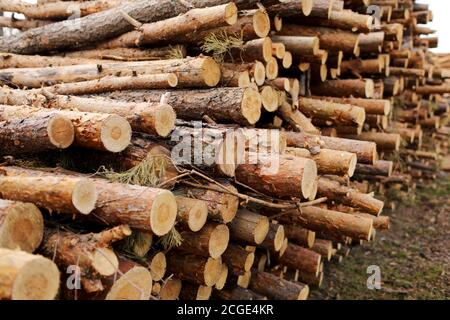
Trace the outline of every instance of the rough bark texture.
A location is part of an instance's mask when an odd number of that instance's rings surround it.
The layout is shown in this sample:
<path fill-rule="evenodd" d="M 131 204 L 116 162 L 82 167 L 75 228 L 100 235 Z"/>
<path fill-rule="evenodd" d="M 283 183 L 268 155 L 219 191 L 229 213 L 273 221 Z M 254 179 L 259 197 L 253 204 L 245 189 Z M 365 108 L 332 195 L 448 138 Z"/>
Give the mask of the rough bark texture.
<path fill-rule="evenodd" d="M 176 278 L 198 284 L 199 285 L 212 286 L 219 280 L 222 264 L 221 259 L 205 258 L 192 255 L 178 254 L 168 254 L 168 272 L 173 274 Z"/>
<path fill-rule="evenodd" d="M 241 209 L 233 220 L 229 225 L 231 233 L 231 236 L 234 240 L 241 241 L 251 244 L 261 244 L 266 237 L 269 230 L 269 220 L 264 216 L 252 212 L 247 210 Z"/>
<path fill-rule="evenodd" d="M 298 269 L 304 272 L 312 274 L 317 276 L 319 274 L 319 270 L 321 261 L 321 255 L 317 253 L 312 250 L 304 248 L 294 244 L 289 244 L 283 256 L 278 260 L 283 264 L 290 268 L 294 269 Z"/>
<path fill-rule="evenodd" d="M 342 98 L 332 97 L 316 96 L 313 98 L 331 101 L 338 103 L 348 104 L 358 106 L 364 108 L 367 114 L 384 115 L 386 116 L 390 114 L 392 109 L 391 102 L 388 100 L 366 99 L 362 98 Z"/>
<path fill-rule="evenodd" d="M 280 278 L 268 273 L 264 272 L 255 271 L 252 275 L 249 288 L 254 291 L 276 300 L 306 300 L 308 296 L 309 292 L 309 287 L 304 285 L 297 284 Z"/>

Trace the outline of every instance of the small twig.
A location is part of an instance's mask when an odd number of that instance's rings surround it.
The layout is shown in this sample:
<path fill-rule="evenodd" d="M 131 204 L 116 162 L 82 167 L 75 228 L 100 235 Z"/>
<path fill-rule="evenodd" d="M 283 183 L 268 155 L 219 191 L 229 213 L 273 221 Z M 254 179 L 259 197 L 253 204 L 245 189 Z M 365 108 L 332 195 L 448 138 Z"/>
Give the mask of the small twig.
<path fill-rule="evenodd" d="M 141 28 L 143 24 L 132 17 L 131 16 L 121 9 L 119 9 L 119 11 L 125 20 L 135 27 L 136 29 L 140 29 Z"/>

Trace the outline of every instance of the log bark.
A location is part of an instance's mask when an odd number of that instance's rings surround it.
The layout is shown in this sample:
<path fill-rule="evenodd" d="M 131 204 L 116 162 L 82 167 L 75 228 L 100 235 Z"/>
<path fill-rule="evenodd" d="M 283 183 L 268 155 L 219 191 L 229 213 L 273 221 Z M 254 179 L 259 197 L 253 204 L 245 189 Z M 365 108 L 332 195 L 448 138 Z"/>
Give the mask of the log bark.
<path fill-rule="evenodd" d="M 267 235 L 264 240 L 259 246 L 270 251 L 272 253 L 279 253 L 283 246 L 283 245 L 285 238 L 284 228 L 281 224 L 270 223 L 269 228 Z"/>
<path fill-rule="evenodd" d="M 254 291 L 273 299 L 278 300 L 306 300 L 309 294 L 309 287 L 306 285 L 302 285 L 298 284 L 285 280 L 279 278 L 271 274 L 264 272 L 255 271 L 250 282 L 249 288 Z"/>
<path fill-rule="evenodd" d="M 389 151 L 398 151 L 400 148 L 401 140 L 401 136 L 398 134 L 394 134 L 375 132 L 364 132 L 359 135 L 349 135 L 341 134 L 340 136 L 347 139 L 359 140 L 375 142 L 378 150 Z"/>
<path fill-rule="evenodd" d="M 65 149 L 72 145 L 75 139 L 75 131 L 74 126 L 69 118 L 56 112 L 37 115 L 29 114 L 24 117 L 14 119 L 14 118 L 5 117 L 0 113 L 0 154 L 5 155 L 13 155 L 29 154 L 61 149 Z"/>
<path fill-rule="evenodd" d="M 43 238 L 44 224 L 43 216 L 37 207 L 33 204 L 4 200 L 0 200 L 0 248 L 15 250 L 17 249 L 31 253 L 35 251 L 40 244 Z"/>
<path fill-rule="evenodd" d="M 264 64 L 258 61 L 253 61 L 255 62 L 239 64 L 235 63 L 225 63 L 221 64 L 222 81 L 221 79 L 222 86 L 229 87 L 248 87 L 254 81 L 258 86 L 262 86 L 266 78 L 265 68 Z"/>
<path fill-rule="evenodd" d="M 13 29 L 26 30 L 41 27 L 52 23 L 52 21 L 33 20 L 23 19 L 25 20 L 13 18 L 0 16 L 0 27 L 13 28 Z"/>
<path fill-rule="evenodd" d="M 241 209 L 233 220 L 229 225 L 231 236 L 231 238 L 237 241 L 241 241 L 250 244 L 261 244 L 266 237 L 269 231 L 269 220 L 264 216 L 252 212 L 247 210 Z"/>
<path fill-rule="evenodd" d="M 116 38 L 101 44 L 99 47 L 104 48 L 137 47 L 148 45 L 165 44 L 170 44 L 177 41 L 180 36 L 220 27 L 233 25 L 237 22 L 238 12 L 236 5 L 232 3 L 222 5 L 204 8 L 192 9 L 184 14 L 168 19 L 142 25 L 137 30 L 126 33 Z"/>
<path fill-rule="evenodd" d="M 329 262 L 331 260 L 333 252 L 333 242 L 329 240 L 320 239 L 316 239 L 316 240 L 311 250 L 321 255 L 323 259 Z"/>
<path fill-rule="evenodd" d="M 316 236 L 314 231 L 309 230 L 301 227 L 300 226 L 290 225 L 284 225 L 285 234 L 287 238 L 295 244 L 297 244 L 304 247 L 310 248 L 314 245 Z"/>
<path fill-rule="evenodd" d="M 0 82 L 8 84 L 14 84 L 21 87 L 36 88 L 62 83 L 79 82 L 99 79 L 108 76 L 116 75 L 125 76 L 147 75 L 151 74 L 174 73 L 178 78 L 178 85 L 192 87 L 212 87 L 217 85 L 220 80 L 220 69 L 217 63 L 211 57 L 199 57 L 192 58 L 151 61 L 120 62 L 97 64 L 86 64 L 71 66 L 52 67 L 42 68 L 25 68 L 5 69 L 0 71 Z"/>
<path fill-rule="evenodd" d="M 35 255 L 17 250 L 12 250 L 4 248 L 0 248 L 0 271 L 2 275 L 2 280 L 0 284 L 0 299 L 5 300 L 55 300 L 59 290 L 60 274 L 58 269 L 54 262 L 39 255 Z M 30 291 L 30 287 L 36 288 Z"/>
<path fill-rule="evenodd" d="M 178 216 L 179 222 L 186 226 L 193 232 L 197 232 L 201 230 L 205 224 L 207 220 L 208 214 L 208 208 L 206 202 L 201 200 L 189 198 L 181 196 L 176 196 L 177 205 L 178 209 Z"/>
<path fill-rule="evenodd" d="M 266 300 L 267 298 L 250 290 L 246 289 L 237 286 L 235 287 L 231 286 L 219 291 L 215 291 L 213 292 L 213 296 L 221 300 L 233 300 L 238 301 L 245 300 L 243 301 L 256 300 Z"/>
<path fill-rule="evenodd" d="M 366 99 L 362 98 L 342 98 L 334 97 L 314 96 L 313 98 L 317 99 L 321 99 L 338 103 L 347 104 L 358 106 L 365 109 L 366 114 L 370 114 L 386 116 L 390 114 L 392 109 L 391 102 L 388 100 Z"/>
<path fill-rule="evenodd" d="M 209 300 L 210 297 L 212 292 L 212 287 L 209 286 L 195 285 L 188 282 L 184 282 L 182 288 L 180 292 L 179 299 L 181 301 L 189 301 L 196 300 L 200 301 Z"/>
<path fill-rule="evenodd" d="M 312 123 L 310 119 L 297 109 L 296 109 L 290 104 L 285 101 L 284 100 L 278 110 L 278 114 L 291 126 L 292 126 L 294 130 L 308 133 L 318 135 L 321 133 Z"/>
<path fill-rule="evenodd" d="M 29 54 L 61 49 L 66 49 L 85 46 L 94 43 L 122 34 L 133 29 L 133 25 L 127 20 L 126 16 L 122 14 L 120 10 L 114 8 L 105 11 L 69 21 L 70 23 L 64 21 L 29 30 L 21 34 L 2 38 L 0 42 L 0 51 Z M 175 3 L 170 0 L 151 0 L 153 1 L 141 0 L 118 7 L 129 16 L 142 23 L 147 23 L 166 19 L 188 11 L 188 6 L 179 2 Z M 79 32 L 81 27 L 84 32 Z"/>
<path fill-rule="evenodd" d="M 227 266 L 232 269 L 234 274 L 242 274 L 246 272 L 250 271 L 255 259 L 255 254 L 238 245 L 230 244 L 222 256 L 222 259 Z"/>
<path fill-rule="evenodd" d="M 311 195 L 317 175 L 317 170 L 316 163 L 310 159 L 293 157 L 284 155 L 270 155 L 256 154 L 250 157 L 247 162 L 238 166 L 236 172 L 236 179 L 241 182 L 259 191 L 269 195 L 282 198 L 291 197 L 302 197 L 307 198 Z M 253 160 L 257 160 L 258 164 L 252 164 Z"/>
<path fill-rule="evenodd" d="M 62 268 L 66 269 L 70 266 L 78 266 L 81 277 L 80 279 L 84 290 L 88 293 L 100 292 L 105 290 L 100 278 L 113 275 L 117 270 L 119 266 L 119 262 L 117 256 L 110 247 L 113 242 L 123 239 L 131 234 L 131 230 L 126 226 L 121 226 L 98 233 L 78 234 L 68 231 L 62 231 L 58 229 L 54 229 L 46 228 L 43 243 L 41 250 L 45 256 L 54 258 L 56 264 Z"/>
<path fill-rule="evenodd" d="M 175 254 L 168 254 L 168 272 L 172 274 L 177 278 L 186 281 L 205 286 L 214 286 L 219 279 L 222 267 L 222 263 L 221 258 L 216 259 L 210 258 L 205 258 L 193 255 L 183 255 L 175 253 Z"/>
<path fill-rule="evenodd" d="M 285 152 L 290 155 L 298 157 L 311 158 L 316 162 L 319 174 L 346 175 L 352 177 L 355 171 L 357 163 L 357 158 L 356 154 L 348 152 L 328 149 L 321 149 L 319 154 L 312 154 L 309 150 L 300 148 L 287 148 Z"/>
<path fill-rule="evenodd" d="M 369 79 L 346 79 L 342 80 L 331 80 L 313 85 L 311 88 L 312 95 L 328 95 L 338 97 L 346 97 L 367 98 L 373 98 L 375 89 L 373 80 Z"/>
<path fill-rule="evenodd" d="M 391 161 L 379 160 L 372 165 L 357 164 L 356 169 L 356 174 L 371 175 L 389 177 L 392 175 L 394 166 L 394 162 Z"/>
<path fill-rule="evenodd" d="M 91 64 L 95 63 L 99 64 L 103 63 L 114 62 L 110 60 L 103 60 L 91 58 L 91 59 L 84 57 L 75 58 L 52 56 L 27 55 L 23 55 L 7 53 L 0 53 L 0 65 L 1 69 L 16 68 L 41 68 L 48 67 L 67 66 L 83 64 Z"/>
<path fill-rule="evenodd" d="M 321 262 L 321 255 L 313 251 L 313 249 L 306 249 L 301 247 L 294 244 L 289 244 L 285 253 L 279 260 L 280 263 L 288 267 L 294 269 L 298 269 L 304 272 L 312 274 L 317 276 L 319 274 L 319 270 Z"/>
<path fill-rule="evenodd" d="M 214 259 L 220 258 L 227 248 L 229 243 L 230 233 L 228 227 L 224 224 L 209 222 L 198 232 L 195 233 L 187 231 L 181 233 L 182 244 L 175 250 L 206 257 L 211 257 Z"/>
<path fill-rule="evenodd" d="M 301 57 L 304 55 L 317 55 L 319 52 L 319 38 L 314 36 L 280 36 L 276 35 L 271 37 L 272 41 L 283 44 L 288 51 L 296 57 Z"/>

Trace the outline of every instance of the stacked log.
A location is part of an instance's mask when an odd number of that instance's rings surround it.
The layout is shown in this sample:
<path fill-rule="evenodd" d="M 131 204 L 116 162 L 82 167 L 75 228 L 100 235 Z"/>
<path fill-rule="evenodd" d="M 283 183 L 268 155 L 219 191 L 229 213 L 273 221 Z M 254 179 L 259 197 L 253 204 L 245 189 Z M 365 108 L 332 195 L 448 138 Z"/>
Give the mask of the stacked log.
<path fill-rule="evenodd" d="M 192 300 L 223 299 L 255 300 L 266 299 L 305 300 L 311 289 L 321 285 L 325 275 L 323 264 L 343 261 L 349 245 L 373 241 L 377 232 L 390 229 L 390 218 L 382 214 L 390 200 L 382 197 L 389 190 L 403 190 L 421 181 L 435 178 L 441 161 L 448 170 L 449 137 L 450 58 L 427 50 L 437 45 L 433 30 L 424 26 L 432 16 L 428 8 L 411 0 L 369 1 L 242 0 L 174 1 L 167 0 L 107 1 L 47 1 L 31 4 L 20 1 L 0 1 L 0 10 L 24 14 L 24 20 L 1 17 L 0 26 L 22 30 L 0 40 L 0 277 L 9 279 L 0 285 L 0 299 Z M 380 26 L 367 12 L 369 5 L 382 5 Z M 34 286 L 37 276 L 47 279 L 46 285 L 32 294 L 25 287 Z M 76 6 L 81 15 L 66 25 L 72 5 Z"/>

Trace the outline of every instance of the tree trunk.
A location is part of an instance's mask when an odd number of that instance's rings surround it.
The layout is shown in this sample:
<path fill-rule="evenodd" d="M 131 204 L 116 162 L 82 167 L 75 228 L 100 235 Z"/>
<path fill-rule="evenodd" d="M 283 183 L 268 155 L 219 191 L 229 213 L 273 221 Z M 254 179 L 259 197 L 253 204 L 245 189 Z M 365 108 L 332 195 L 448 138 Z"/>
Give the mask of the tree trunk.
<path fill-rule="evenodd" d="M 139 29 L 124 34 L 118 37 L 100 45 L 101 48 L 137 47 L 149 45 L 164 44 L 170 44 L 178 41 L 178 38 L 188 34 L 194 34 L 197 32 L 235 24 L 237 22 L 238 12 L 235 3 L 229 3 L 223 5 L 197 9 L 193 9 L 181 15 L 168 19 L 142 25 Z"/>
<path fill-rule="evenodd" d="M 311 91 L 313 95 L 328 95 L 338 97 L 349 97 L 351 96 L 359 98 L 374 98 L 374 81 L 371 79 L 345 79 L 343 80 L 331 80 L 324 82 L 316 84 L 311 87 Z"/>
<path fill-rule="evenodd" d="M 39 88 L 43 86 L 49 86 L 61 83 L 79 82 L 99 79 L 108 76 L 118 75 L 123 76 L 131 76 L 155 74 L 174 73 L 178 78 L 178 85 L 190 87 L 214 87 L 220 82 L 220 69 L 218 64 L 210 57 L 163 60 L 126 62 L 118 62 L 98 64 L 85 64 L 81 65 L 41 68 L 21 68 L 0 70 L 0 81 L 9 84 L 14 84 L 21 87 L 35 88 Z"/>
<path fill-rule="evenodd" d="M 134 19 L 142 23 L 148 23 L 169 18 L 188 11 L 188 6 L 179 2 L 175 3 L 171 0 L 141 0 L 118 7 L 122 10 L 114 8 L 84 17 L 72 20 L 68 23 L 64 21 L 29 30 L 21 34 L 7 37 L 0 40 L 0 50 L 6 52 L 10 52 L 26 54 L 78 47 L 86 46 L 92 43 L 97 43 L 101 41 L 124 33 L 133 29 L 133 26 L 121 12 L 122 11 Z M 83 32 L 80 32 L 81 27 Z"/>
<path fill-rule="evenodd" d="M 309 287 L 306 285 L 302 285 L 285 280 L 279 278 L 271 274 L 264 272 L 254 271 L 250 283 L 250 289 L 261 294 L 266 296 L 272 299 L 279 300 L 306 300 L 309 294 Z"/>
<path fill-rule="evenodd" d="M 264 240 L 259 246 L 270 251 L 271 253 L 280 252 L 281 249 L 283 245 L 283 243 L 285 239 L 284 227 L 282 225 L 278 224 L 270 223 L 269 228 L 267 235 Z"/>
<path fill-rule="evenodd" d="M 331 101 L 337 103 L 354 105 L 365 109 L 366 114 L 372 114 L 386 116 L 390 114 L 392 109 L 391 102 L 388 100 L 366 99 L 362 98 L 342 98 L 334 97 L 314 96 L 313 98 L 322 100 Z"/>
<path fill-rule="evenodd" d="M 324 259 L 329 262 L 331 259 L 333 251 L 333 242 L 329 240 L 320 239 L 316 239 L 316 240 L 311 250 L 321 255 L 323 259 Z"/>
<path fill-rule="evenodd" d="M 167 259 L 165 253 L 161 251 L 157 251 L 151 253 L 147 255 L 146 259 L 148 267 L 149 271 L 150 269 L 151 276 L 154 281 L 161 281 L 166 273 L 167 267 Z"/>
<path fill-rule="evenodd" d="M 316 162 L 319 174 L 327 174 L 344 176 L 347 175 L 350 177 L 352 177 L 355 171 L 357 164 L 357 158 L 356 154 L 348 152 L 328 149 L 321 149 L 319 154 L 312 154 L 309 150 L 301 148 L 291 148 L 286 149 L 285 153 L 296 157 L 311 158 Z"/>
<path fill-rule="evenodd" d="M 250 290 L 239 287 L 230 286 L 220 291 L 214 291 L 213 294 L 214 297 L 221 300 L 247 301 L 252 300 L 266 300 L 267 298 Z"/>
<path fill-rule="evenodd" d="M 14 18 L 0 16 L 0 28 L 6 27 L 7 28 L 18 29 L 23 31 L 25 30 L 32 29 L 44 26 L 52 23 L 52 21 L 36 20 L 18 20 Z"/>
<path fill-rule="evenodd" d="M 233 274 L 242 274 L 251 270 L 252 264 L 253 266 L 255 256 L 253 252 L 248 251 L 244 248 L 238 245 L 230 244 L 227 249 L 222 256 L 223 261 L 227 266 L 233 270 Z"/>
<path fill-rule="evenodd" d="M 284 44 L 285 48 L 292 54 L 296 57 L 301 57 L 305 55 L 317 55 L 319 51 L 319 38 L 314 36 L 280 36 L 271 36 L 271 41 Z"/>
<path fill-rule="evenodd" d="M 2 276 L 2 280 L 0 284 L 0 300 L 55 300 L 58 293 L 60 282 L 60 274 L 58 269 L 54 262 L 39 255 L 34 255 L 18 250 L 12 250 L 4 248 L 0 248 L 0 268 Z M 30 291 L 30 287 L 36 288 Z"/>
<path fill-rule="evenodd" d="M 362 209 L 366 212 L 370 213 L 376 216 L 380 214 L 384 206 L 384 202 L 374 198 L 370 195 L 361 193 L 354 189 L 342 185 L 338 182 L 324 178 L 320 178 L 318 188 L 318 194 L 328 198 L 328 200 L 332 200 L 352 207 L 356 207 Z"/>
<path fill-rule="evenodd" d="M 0 248 L 10 249 L 14 250 L 19 249 L 31 253 L 35 251 L 40 244 L 43 237 L 44 223 L 42 215 L 38 208 L 34 205 L 29 203 L 24 203 L 5 200 L 0 200 Z"/>
<path fill-rule="evenodd" d="M 359 135 L 349 135 L 341 134 L 342 137 L 348 139 L 368 141 L 375 142 L 378 150 L 385 151 L 398 151 L 400 148 L 401 140 L 401 136 L 398 134 L 393 134 L 377 132 L 364 132 Z"/>
<path fill-rule="evenodd" d="M 256 62 L 239 64 L 235 63 L 225 63 L 221 64 L 221 68 L 222 78 L 221 82 L 222 86 L 229 87 L 246 87 L 250 86 L 253 81 L 259 86 L 261 86 L 264 84 L 266 77 L 265 68 L 263 64 L 258 61 L 254 61 Z"/>
<path fill-rule="evenodd" d="M 207 203 L 201 200 L 189 198 L 181 196 L 176 196 L 176 198 L 178 209 L 178 218 L 180 223 L 187 227 L 193 232 L 197 232 L 201 230 L 205 224 L 207 220 L 208 214 L 208 210 Z"/>
<path fill-rule="evenodd" d="M 76 266 L 79 268 L 81 284 L 84 290 L 88 293 L 100 292 L 105 290 L 100 278 L 111 276 L 115 274 L 119 265 L 118 257 L 110 247 L 113 242 L 123 239 L 131 234 L 131 230 L 126 226 L 120 226 L 98 233 L 80 234 L 76 234 L 69 231 L 62 231 L 58 229 L 54 229 L 46 228 L 45 235 L 41 249 L 44 255 L 48 257 L 53 257 L 57 265 L 64 270 L 72 266 Z"/>
<path fill-rule="evenodd" d="M 262 243 L 266 237 L 269 231 L 269 221 L 266 217 L 250 211 L 244 209 L 240 209 L 233 221 L 229 225 L 231 236 L 231 238 L 237 241 L 242 241 L 249 244 L 254 244 L 258 245 Z"/>
<path fill-rule="evenodd" d="M 75 131 L 74 126 L 69 118 L 56 112 L 52 112 L 47 114 L 29 114 L 23 117 L 14 119 L 9 117 L 5 118 L 0 105 L 0 155 L 16 155 L 36 153 L 54 150 L 65 149 L 69 147 L 74 142 L 75 136 Z"/>
<path fill-rule="evenodd" d="M 278 114 L 291 126 L 297 131 L 318 135 L 321 133 L 312 123 L 310 119 L 306 117 L 303 113 L 296 109 L 290 104 L 285 101 L 281 104 L 278 110 Z"/>
<path fill-rule="evenodd" d="M 250 154 L 247 162 L 238 166 L 236 172 L 236 177 L 238 181 L 259 191 L 272 196 L 283 198 L 288 197 L 307 198 L 311 195 L 317 175 L 317 168 L 315 162 L 310 159 L 296 157 L 284 155 L 276 155 Z M 257 160 L 258 164 L 251 164 Z"/>
<path fill-rule="evenodd" d="M 304 272 L 312 274 L 317 276 L 319 274 L 319 270 L 321 262 L 321 255 L 313 251 L 313 249 L 309 250 L 293 244 L 289 244 L 287 249 L 284 254 L 279 260 L 280 263 L 287 266 L 289 268 L 298 269 Z"/>
<path fill-rule="evenodd" d="M 394 162 L 391 161 L 379 160 L 372 165 L 357 164 L 356 169 L 356 174 L 371 175 L 389 177 L 392 175 L 393 170 L 394 166 Z"/>
<path fill-rule="evenodd" d="M 294 1 L 284 2 L 271 6 L 267 8 L 268 12 L 271 16 L 278 15 L 282 17 L 302 17 L 310 15 L 314 7 L 316 8 L 316 12 L 321 11 L 317 5 L 317 0 L 314 2 L 310 0 L 296 0 Z M 327 1 L 330 3 L 332 1 Z"/>
<path fill-rule="evenodd" d="M 198 232 L 195 233 L 187 231 L 180 233 L 183 240 L 182 244 L 176 248 L 176 250 L 205 257 L 211 257 L 214 259 L 220 258 L 227 248 L 229 243 L 229 239 L 230 235 L 228 227 L 224 224 L 209 222 Z"/>
<path fill-rule="evenodd" d="M 222 267 L 222 263 L 221 258 L 216 259 L 210 258 L 205 258 L 193 255 L 189 255 L 177 253 L 168 254 L 168 271 L 177 278 L 186 281 L 205 286 L 213 286 L 219 279 Z"/>
<path fill-rule="evenodd" d="M 91 59 L 85 57 L 73 58 L 68 57 L 48 56 L 40 56 L 36 55 L 32 56 L 7 53 L 0 53 L 0 65 L 1 69 L 16 68 L 37 68 L 67 66 L 85 64 L 95 64 L 110 63 L 115 61 L 109 60 L 103 60 L 91 58 Z"/>
<path fill-rule="evenodd" d="M 316 236 L 314 231 L 309 230 L 301 227 L 300 226 L 290 225 L 284 225 L 285 234 L 288 239 L 294 243 L 305 247 L 310 248 L 314 245 Z"/>

